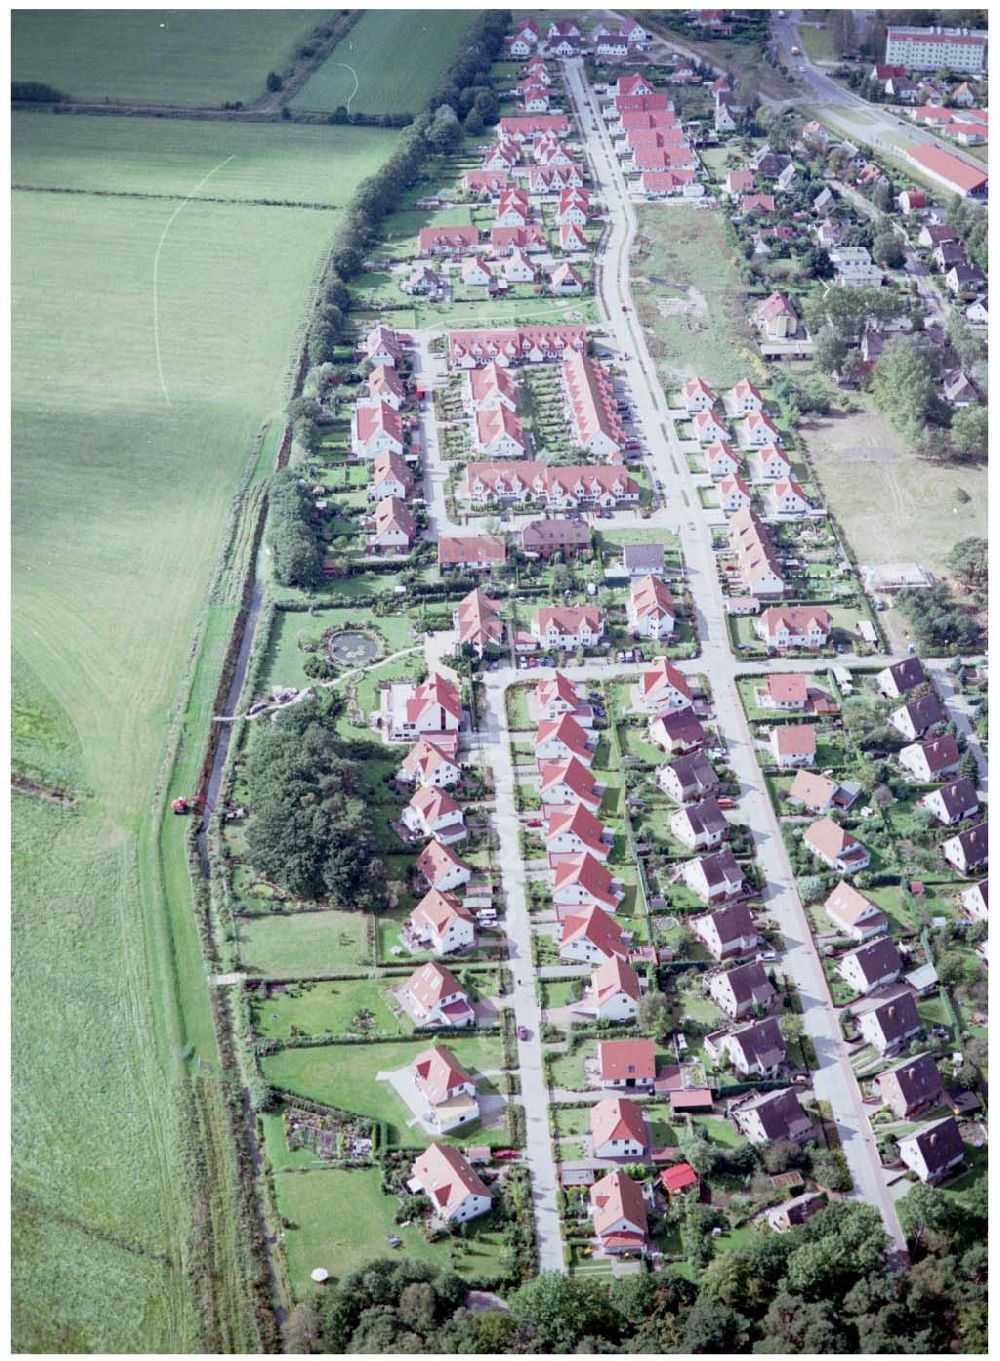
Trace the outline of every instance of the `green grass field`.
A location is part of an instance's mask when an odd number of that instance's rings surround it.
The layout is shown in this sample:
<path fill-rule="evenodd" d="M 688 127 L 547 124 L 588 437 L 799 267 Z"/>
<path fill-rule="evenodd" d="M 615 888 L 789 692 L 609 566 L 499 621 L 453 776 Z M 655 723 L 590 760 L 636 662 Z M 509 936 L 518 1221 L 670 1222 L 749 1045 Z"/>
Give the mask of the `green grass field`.
<path fill-rule="evenodd" d="M 319 10 L 25 10 L 12 13 L 12 80 L 41 81 L 78 100 L 217 106 L 226 101 L 250 102 L 264 93 L 268 70 L 284 70 L 297 47 L 329 14 Z"/>
<path fill-rule="evenodd" d="M 405 1035 L 412 1032 L 412 1025 L 404 1011 L 398 1018 L 393 1013 L 388 995 L 391 980 L 360 979 L 300 985 L 291 990 L 272 995 L 255 1003 L 255 1030 L 262 1037 L 289 1038 L 293 1029 L 313 1035 L 342 1034 L 351 1031 L 353 1019 L 363 1010 L 371 1011 L 377 1031 Z"/>
<path fill-rule="evenodd" d="M 309 1279 L 310 1270 L 322 1265 L 334 1276 L 341 1276 L 370 1260 L 389 1255 L 388 1236 L 394 1233 L 404 1241 L 399 1257 L 432 1262 L 444 1269 L 475 1276 L 490 1276 L 500 1272 L 504 1249 L 501 1232 L 472 1223 L 466 1237 L 444 1238 L 431 1245 L 416 1223 L 404 1228 L 395 1224 L 396 1198 L 382 1194 L 378 1169 L 339 1170 L 324 1169 L 278 1175 L 275 1180 L 278 1211 L 291 1223 L 283 1235 L 293 1290 L 298 1298 L 310 1297 L 316 1292 Z"/>
<path fill-rule="evenodd" d="M 241 919 L 238 926 L 242 964 L 250 976 L 294 978 L 355 968 L 371 963 L 365 928 L 365 918 L 361 913 L 330 911 L 264 915 Z"/>
<path fill-rule="evenodd" d="M 368 10 L 291 101 L 292 107 L 331 112 L 344 105 L 353 113 L 418 113 L 430 96 L 460 37 L 475 16 L 474 10 L 406 10 Z"/>
<path fill-rule="evenodd" d="M 649 337 L 651 352 L 668 392 L 689 376 L 701 375 L 713 386 L 729 386 L 745 375 L 760 383 L 766 377 L 744 315 L 743 289 L 729 244 L 724 237 L 719 215 L 684 204 L 637 205 L 638 232 L 631 262 L 637 311 Z"/>
<path fill-rule="evenodd" d="M 13 1127 L 15 1348 L 30 1351 L 193 1351 L 202 1346 L 188 1266 L 191 1224 L 184 1142 L 194 1135 L 174 1094 L 186 1067 L 210 1080 L 218 1069 L 202 957 L 191 909 L 183 821 L 168 823 L 162 843 L 151 808 L 159 768 L 171 751 L 175 723 L 190 721 L 176 781 L 193 781 L 201 755 L 218 669 L 235 606 L 220 603 L 207 610 L 204 651 L 193 668 L 190 698 L 180 684 L 236 484 L 250 462 L 255 433 L 283 407 L 285 374 L 319 260 L 335 229 L 335 214 L 303 210 L 177 202 L 15 191 L 13 214 L 13 640 L 15 687 L 14 765 L 33 778 L 89 792 L 72 811 L 18 797 L 12 937 L 16 954 Z M 103 166 L 87 152 L 91 185 L 131 183 L 145 154 L 151 192 L 190 191 L 211 165 L 227 159 L 242 128 L 198 124 L 188 162 L 177 139 L 185 125 L 136 120 L 125 138 L 103 119 L 111 149 Z M 34 115 L 18 122 L 37 153 L 19 151 L 19 174 L 36 181 L 73 162 L 91 121 Z M 313 178 L 330 186 L 330 145 L 320 136 Z M 289 145 L 262 126 L 260 144 L 280 167 Z M 259 160 L 259 190 L 269 195 L 289 171 L 273 173 Z M 179 158 L 171 179 L 159 164 L 168 143 Z M 376 163 L 358 157 L 353 172 L 359 178 Z M 59 1262 L 59 1290 L 45 1277 Z M 334 192 L 350 192 L 346 174 Z"/>
<path fill-rule="evenodd" d="M 37 112 L 15 112 L 12 117 L 12 181 L 16 186 L 188 196 L 208 172 L 214 172 L 200 195 L 231 200 L 269 199 L 344 208 L 359 181 L 372 173 L 392 151 L 398 134 L 393 131 L 285 123 L 271 124 L 83 116 L 57 118 Z M 336 221 L 324 218 L 319 230 L 332 234 Z"/>

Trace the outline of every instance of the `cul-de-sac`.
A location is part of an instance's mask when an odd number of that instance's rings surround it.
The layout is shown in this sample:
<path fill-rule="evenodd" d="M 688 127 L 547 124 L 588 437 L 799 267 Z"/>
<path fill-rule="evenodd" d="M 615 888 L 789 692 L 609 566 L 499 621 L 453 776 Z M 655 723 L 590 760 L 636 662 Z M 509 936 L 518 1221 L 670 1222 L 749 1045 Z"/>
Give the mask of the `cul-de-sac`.
<path fill-rule="evenodd" d="M 988 952 L 988 27 L 986 10 L 604 9 L 12 11 L 12 1350 L 53 1353 L 985 1353 L 987 1344 Z"/>

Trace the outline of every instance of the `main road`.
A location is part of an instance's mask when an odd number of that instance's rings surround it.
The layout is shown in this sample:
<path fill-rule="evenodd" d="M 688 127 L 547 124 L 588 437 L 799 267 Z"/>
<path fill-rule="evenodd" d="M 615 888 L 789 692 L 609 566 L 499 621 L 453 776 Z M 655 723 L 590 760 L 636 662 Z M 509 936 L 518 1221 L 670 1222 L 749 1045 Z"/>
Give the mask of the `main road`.
<path fill-rule="evenodd" d="M 897 1251 L 905 1252 L 905 1244 L 826 980 L 825 973 L 798 893 L 775 813 L 758 766 L 749 729 L 735 683 L 740 669 L 731 648 L 725 609 L 709 528 L 634 306 L 629 279 L 629 257 L 638 226 L 631 197 L 593 91 L 587 87 L 579 59 L 564 62 L 567 86 L 592 168 L 595 191 L 604 198 L 609 224 L 597 270 L 597 285 L 612 334 L 618 340 L 633 399 L 645 428 L 650 461 L 656 477 L 665 485 L 667 507 L 673 507 L 687 567 L 701 645 L 700 667 L 711 685 L 719 727 L 728 741 L 729 761 L 741 783 L 740 809 L 753 837 L 756 854 L 766 878 L 765 911 L 774 919 L 784 939 L 783 965 L 801 998 L 804 1030 L 813 1040 L 818 1064 L 813 1083 L 816 1098 L 829 1104 L 857 1194 L 878 1209 Z M 687 204 L 662 206 L 665 223 L 671 213 L 707 211 Z"/>

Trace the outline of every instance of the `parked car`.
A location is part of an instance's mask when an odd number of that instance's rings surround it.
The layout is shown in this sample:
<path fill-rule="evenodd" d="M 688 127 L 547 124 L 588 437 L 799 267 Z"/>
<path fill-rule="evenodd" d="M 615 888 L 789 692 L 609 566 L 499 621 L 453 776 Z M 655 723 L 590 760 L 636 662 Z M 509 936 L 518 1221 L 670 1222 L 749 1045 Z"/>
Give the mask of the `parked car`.
<path fill-rule="evenodd" d="M 530 1039 L 530 1031 L 525 1025 L 519 1025 L 517 1031 L 518 1039 L 524 1041 Z"/>

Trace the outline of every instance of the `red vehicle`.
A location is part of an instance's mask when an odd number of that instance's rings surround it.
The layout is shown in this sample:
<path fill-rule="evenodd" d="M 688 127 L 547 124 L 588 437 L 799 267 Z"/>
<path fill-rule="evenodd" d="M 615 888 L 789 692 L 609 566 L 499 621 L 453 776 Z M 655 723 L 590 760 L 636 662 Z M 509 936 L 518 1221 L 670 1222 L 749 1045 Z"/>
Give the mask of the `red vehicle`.
<path fill-rule="evenodd" d="M 735 807 L 735 801 L 733 798 L 725 796 L 719 796 L 716 801 L 720 809 L 731 809 Z"/>
<path fill-rule="evenodd" d="M 505 1148 L 503 1149 L 494 1149 L 492 1155 L 495 1159 L 502 1160 L 507 1160 L 519 1158 L 519 1151 L 511 1148 Z"/>

